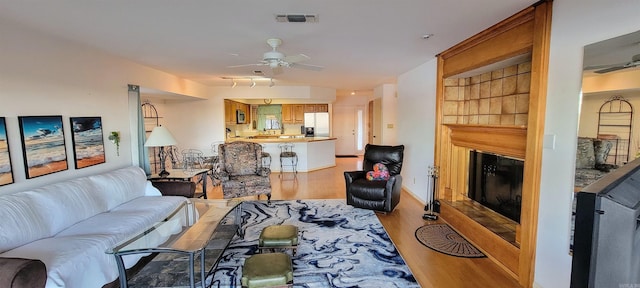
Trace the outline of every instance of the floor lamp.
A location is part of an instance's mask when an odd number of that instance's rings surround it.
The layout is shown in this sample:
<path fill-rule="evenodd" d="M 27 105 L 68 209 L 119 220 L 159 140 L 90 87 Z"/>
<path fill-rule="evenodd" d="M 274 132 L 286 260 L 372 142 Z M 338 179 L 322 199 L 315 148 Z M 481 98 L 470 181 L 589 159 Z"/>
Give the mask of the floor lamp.
<path fill-rule="evenodd" d="M 160 147 L 159 153 L 158 155 L 160 159 L 160 169 L 161 171 L 157 174 L 161 177 L 165 177 L 170 174 L 165 168 L 166 154 L 163 147 L 168 146 L 176 145 L 178 143 L 173 136 L 167 128 L 160 126 L 156 126 L 152 131 L 144 145 L 146 147 Z"/>

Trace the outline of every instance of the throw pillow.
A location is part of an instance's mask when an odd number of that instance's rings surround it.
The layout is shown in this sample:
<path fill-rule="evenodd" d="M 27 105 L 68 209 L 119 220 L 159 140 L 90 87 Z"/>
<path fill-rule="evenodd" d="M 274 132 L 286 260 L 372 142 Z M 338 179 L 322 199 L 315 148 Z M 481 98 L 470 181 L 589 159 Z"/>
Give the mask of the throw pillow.
<path fill-rule="evenodd" d="M 376 163 L 373 167 L 373 171 L 368 171 L 366 175 L 366 179 L 371 181 L 374 180 L 388 180 L 390 177 L 389 171 L 387 167 L 383 164 L 381 163 Z"/>

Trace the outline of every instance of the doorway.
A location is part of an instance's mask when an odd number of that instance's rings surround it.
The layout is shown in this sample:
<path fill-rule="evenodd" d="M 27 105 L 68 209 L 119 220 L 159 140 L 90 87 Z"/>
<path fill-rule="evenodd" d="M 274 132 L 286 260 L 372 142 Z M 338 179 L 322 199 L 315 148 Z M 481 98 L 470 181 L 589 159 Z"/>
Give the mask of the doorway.
<path fill-rule="evenodd" d="M 333 115 L 334 119 L 333 124 L 333 131 L 336 138 L 336 156 L 352 156 L 362 154 L 363 149 L 364 119 L 364 107 L 358 106 L 336 106 L 333 110 Z"/>

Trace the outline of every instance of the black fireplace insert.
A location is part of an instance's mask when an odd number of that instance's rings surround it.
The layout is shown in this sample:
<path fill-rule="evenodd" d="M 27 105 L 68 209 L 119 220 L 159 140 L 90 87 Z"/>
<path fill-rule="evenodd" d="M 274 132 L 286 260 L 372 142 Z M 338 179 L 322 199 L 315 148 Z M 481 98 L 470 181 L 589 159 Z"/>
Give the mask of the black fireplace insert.
<path fill-rule="evenodd" d="M 475 150 L 471 150 L 469 164 L 469 186 L 468 197 L 494 211 L 519 223 L 520 221 L 524 162 L 521 160 Z"/>

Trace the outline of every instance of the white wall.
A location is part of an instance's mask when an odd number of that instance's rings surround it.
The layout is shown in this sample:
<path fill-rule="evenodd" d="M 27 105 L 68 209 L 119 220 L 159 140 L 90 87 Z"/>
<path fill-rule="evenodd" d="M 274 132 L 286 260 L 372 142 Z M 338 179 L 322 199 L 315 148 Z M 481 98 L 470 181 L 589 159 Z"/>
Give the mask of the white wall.
<path fill-rule="evenodd" d="M 128 84 L 136 84 L 161 90 L 202 97 L 206 97 L 204 86 L 149 68 L 82 46 L 18 26 L 4 20 L 0 20 L 0 33 L 2 40 L 0 61 L 0 117 L 5 117 L 7 126 L 14 179 L 14 183 L 0 187 L 0 194 L 11 193 L 75 177 L 93 174 L 133 164 L 132 158 L 128 95 Z M 37 116 L 40 115 L 62 115 L 65 136 L 68 170 L 26 180 L 18 121 L 17 116 Z M 98 116 L 102 117 L 106 163 L 75 170 L 74 163 L 69 117 Z M 114 146 L 107 139 L 109 131 L 120 131 L 122 135 L 119 157 Z"/>
<path fill-rule="evenodd" d="M 569 240 L 573 183 L 578 124 L 579 100 L 581 88 L 583 48 L 585 45 L 632 32 L 640 29 L 637 13 L 640 9 L 640 1 L 631 0 L 602 1 L 598 0 L 562 0 L 553 2 L 553 12 L 545 126 L 545 138 L 550 139 L 555 138 L 555 147 L 544 148 L 543 157 L 539 205 L 538 232 L 534 281 L 535 287 L 569 287 L 571 270 L 571 258 L 569 254 Z"/>
<path fill-rule="evenodd" d="M 428 179 L 427 174 L 427 168 L 434 164 L 435 120 L 436 78 L 437 59 L 434 59 L 399 76 L 397 87 L 397 144 L 405 144 L 405 150 L 402 173 L 403 179 L 403 188 L 424 202 L 430 194 L 427 190 Z"/>
<path fill-rule="evenodd" d="M 374 98 L 382 98 L 381 132 L 380 138 L 379 142 L 383 145 L 396 145 L 397 141 L 397 101 L 398 101 L 396 92 L 397 88 L 396 84 L 384 84 L 375 88 L 374 89 Z"/>

